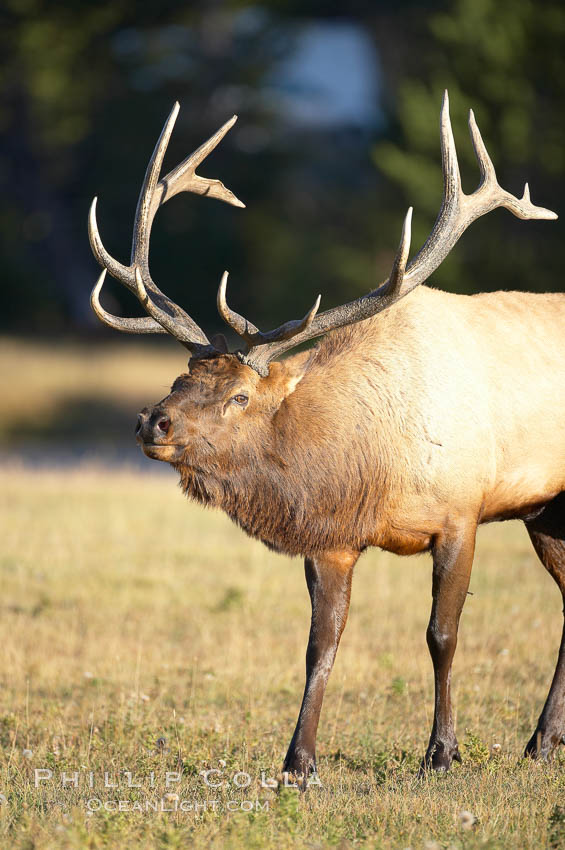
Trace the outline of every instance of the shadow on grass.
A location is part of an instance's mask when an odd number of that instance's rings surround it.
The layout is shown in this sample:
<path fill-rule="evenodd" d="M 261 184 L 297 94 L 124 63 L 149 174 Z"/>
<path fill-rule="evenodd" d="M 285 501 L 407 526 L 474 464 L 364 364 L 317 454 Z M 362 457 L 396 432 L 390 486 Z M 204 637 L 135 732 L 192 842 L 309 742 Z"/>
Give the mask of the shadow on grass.
<path fill-rule="evenodd" d="M 350 755 L 339 750 L 328 755 L 328 761 L 336 763 L 342 763 L 348 770 L 366 775 L 372 774 L 376 785 L 384 784 L 391 775 L 397 773 L 415 773 L 419 770 L 420 761 L 419 754 L 394 746 L 389 749 L 378 750 L 366 756 L 358 756 Z"/>
<path fill-rule="evenodd" d="M 15 416 L 2 423 L 2 438 L 18 446 L 31 442 L 41 441 L 54 442 L 74 441 L 87 442 L 91 440 L 96 443 L 107 442 L 134 443 L 134 434 L 137 412 L 130 403 L 123 405 L 110 398 L 73 395 L 61 400 L 49 414 L 42 413 L 32 418 L 19 419 Z"/>

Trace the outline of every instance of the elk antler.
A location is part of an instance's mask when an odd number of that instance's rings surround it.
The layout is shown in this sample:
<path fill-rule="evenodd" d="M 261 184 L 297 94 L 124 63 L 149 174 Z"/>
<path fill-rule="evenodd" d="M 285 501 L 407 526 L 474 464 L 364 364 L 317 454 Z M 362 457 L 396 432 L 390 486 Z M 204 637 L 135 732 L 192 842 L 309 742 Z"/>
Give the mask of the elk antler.
<path fill-rule="evenodd" d="M 196 169 L 214 149 L 237 120 L 237 116 L 233 116 L 207 141 L 163 178 L 158 180 L 167 147 L 180 107 L 175 103 L 151 157 L 140 193 L 134 223 L 132 248 L 130 265 L 126 266 L 114 259 L 104 248 L 99 233 L 96 218 L 96 197 L 92 203 L 89 216 L 89 237 L 92 250 L 103 270 L 92 292 L 91 305 L 98 318 L 108 326 L 130 333 L 170 333 L 197 357 L 209 356 L 217 352 L 204 333 L 185 311 L 165 296 L 151 279 L 148 262 L 150 233 L 154 217 L 159 207 L 179 192 L 186 191 L 215 198 L 239 207 L 244 207 L 243 203 L 218 180 L 203 178 L 196 174 Z M 107 271 L 129 288 L 138 298 L 149 315 L 142 318 L 122 318 L 110 315 L 100 304 L 99 297 Z"/>
<path fill-rule="evenodd" d="M 222 277 L 217 298 L 219 314 L 245 342 L 246 350 L 236 352 L 241 360 L 262 375 L 268 375 L 270 362 L 291 348 L 334 329 L 369 318 L 397 301 L 426 280 L 441 263 L 466 229 L 475 219 L 498 207 L 505 207 L 521 219 L 557 219 L 555 212 L 531 204 L 527 182 L 521 200 L 501 188 L 471 110 L 469 120 L 470 132 L 481 175 L 479 187 L 470 195 L 463 194 L 449 112 L 448 94 L 446 90 L 443 101 L 440 125 L 443 179 L 444 187 L 442 204 L 432 231 L 415 258 L 407 265 L 410 247 L 412 207 L 408 210 L 403 226 L 400 244 L 388 279 L 377 289 L 354 301 L 318 314 L 320 295 L 304 319 L 289 321 L 271 331 L 264 333 L 243 317 L 229 308 L 226 299 L 227 271 Z M 89 234 L 92 249 L 103 270 L 92 292 L 91 304 L 100 320 L 113 328 L 131 333 L 170 333 L 191 351 L 193 357 L 209 357 L 219 352 L 187 313 L 164 295 L 152 280 L 148 268 L 149 239 L 153 219 L 159 207 L 180 191 L 188 191 L 216 198 L 239 207 L 245 207 L 220 181 L 202 178 L 195 173 L 197 167 L 216 146 L 236 121 L 235 115 L 197 150 L 161 180 L 159 175 L 166 150 L 179 109 L 176 103 L 164 127 L 149 163 L 136 210 L 130 267 L 123 265 L 110 256 L 102 244 L 96 222 L 96 197 L 92 204 L 89 217 Z M 149 315 L 144 318 L 121 318 L 110 315 L 100 304 L 99 297 L 106 271 L 123 283 L 136 295 Z"/>
<path fill-rule="evenodd" d="M 450 119 L 448 94 L 445 90 L 442 107 L 440 126 L 444 191 L 442 205 L 433 229 L 422 248 L 407 267 L 410 244 L 412 207 L 409 209 L 404 221 L 401 240 L 389 278 L 379 288 L 356 300 L 316 315 L 320 299 L 300 322 L 289 322 L 270 332 L 262 333 L 242 317 L 230 310 L 225 300 L 226 274 L 222 278 L 218 295 L 218 307 L 223 318 L 247 343 L 247 352 L 239 355 L 242 361 L 263 375 L 268 374 L 268 364 L 290 348 L 334 329 L 366 319 L 387 308 L 426 280 L 441 263 L 470 224 L 479 217 L 498 207 L 504 207 L 521 219 L 557 219 L 555 212 L 531 204 L 527 182 L 521 200 L 499 187 L 494 169 L 471 110 L 469 118 L 470 133 L 481 174 L 481 181 L 477 189 L 469 196 L 462 191 L 456 151 Z"/>

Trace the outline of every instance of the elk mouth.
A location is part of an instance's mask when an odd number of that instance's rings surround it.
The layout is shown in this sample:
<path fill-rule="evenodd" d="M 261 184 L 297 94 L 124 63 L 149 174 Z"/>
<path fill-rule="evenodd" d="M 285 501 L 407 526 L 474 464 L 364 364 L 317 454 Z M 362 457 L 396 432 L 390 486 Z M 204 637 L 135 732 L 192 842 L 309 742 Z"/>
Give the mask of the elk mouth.
<path fill-rule="evenodd" d="M 151 459 L 167 462 L 172 462 L 179 459 L 185 447 L 175 444 L 151 443 L 139 442 L 139 443 L 144 454 Z"/>

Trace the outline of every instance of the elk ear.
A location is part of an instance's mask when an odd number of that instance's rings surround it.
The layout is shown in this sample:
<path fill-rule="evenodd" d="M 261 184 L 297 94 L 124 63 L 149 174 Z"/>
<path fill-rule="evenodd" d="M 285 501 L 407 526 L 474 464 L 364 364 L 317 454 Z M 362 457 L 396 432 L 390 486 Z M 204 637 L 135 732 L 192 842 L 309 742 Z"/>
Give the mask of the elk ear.
<path fill-rule="evenodd" d="M 210 342 L 212 346 L 222 353 L 227 354 L 229 349 L 228 348 L 228 344 L 226 338 L 221 332 L 211 337 Z"/>
<path fill-rule="evenodd" d="M 293 393 L 304 374 L 306 362 L 305 354 L 310 355 L 310 352 L 302 352 L 283 361 L 274 361 L 269 364 L 269 379 L 280 388 L 282 398 L 286 398 Z"/>
<path fill-rule="evenodd" d="M 284 363 L 288 374 L 291 375 L 299 380 L 303 377 L 314 349 L 308 349 L 294 354 L 284 360 Z"/>

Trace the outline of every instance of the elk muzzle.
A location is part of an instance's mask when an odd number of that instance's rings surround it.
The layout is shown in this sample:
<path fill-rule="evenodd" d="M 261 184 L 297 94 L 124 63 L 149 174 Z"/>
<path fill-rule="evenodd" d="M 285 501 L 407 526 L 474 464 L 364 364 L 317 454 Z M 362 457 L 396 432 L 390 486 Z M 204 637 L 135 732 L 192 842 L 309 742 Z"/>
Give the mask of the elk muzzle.
<path fill-rule="evenodd" d="M 171 415 L 161 407 L 152 408 L 145 408 L 139 413 L 135 431 L 137 441 L 146 456 L 153 459 L 165 461 L 172 461 L 180 454 L 182 447 L 174 442 L 174 429 Z"/>

